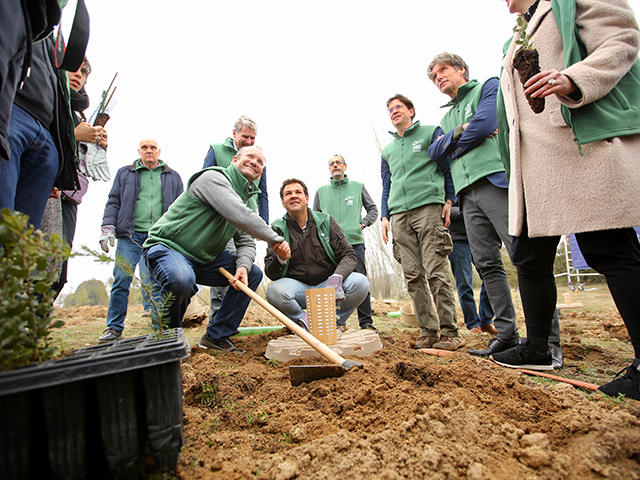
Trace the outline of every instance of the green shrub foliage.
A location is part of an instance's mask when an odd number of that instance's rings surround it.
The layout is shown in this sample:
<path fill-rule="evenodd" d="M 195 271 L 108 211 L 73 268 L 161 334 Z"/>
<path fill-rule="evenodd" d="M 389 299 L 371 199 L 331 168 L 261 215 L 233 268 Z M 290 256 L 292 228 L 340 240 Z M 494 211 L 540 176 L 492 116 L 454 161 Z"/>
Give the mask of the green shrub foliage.
<path fill-rule="evenodd" d="M 60 353 L 58 349 L 48 343 L 51 328 L 60 328 L 64 323 L 59 320 L 53 322 L 51 316 L 53 308 L 54 293 L 50 288 L 57 279 L 60 272 L 56 269 L 46 273 L 46 267 L 52 258 L 69 258 L 70 250 L 67 244 L 55 234 L 49 238 L 29 224 L 27 216 L 4 209 L 0 214 L 0 370 L 49 359 Z"/>

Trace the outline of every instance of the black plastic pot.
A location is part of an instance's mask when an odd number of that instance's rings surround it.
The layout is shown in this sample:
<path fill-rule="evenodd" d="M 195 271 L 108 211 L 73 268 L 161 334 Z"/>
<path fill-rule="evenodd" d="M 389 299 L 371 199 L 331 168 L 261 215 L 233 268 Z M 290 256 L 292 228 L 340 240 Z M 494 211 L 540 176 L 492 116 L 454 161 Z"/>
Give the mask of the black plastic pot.
<path fill-rule="evenodd" d="M 0 479 L 66 479 L 135 478 L 139 475 L 143 452 L 148 449 L 161 472 L 176 469 L 183 435 L 181 360 L 191 355 L 189 345 L 181 329 L 174 329 L 159 333 L 77 350 L 69 357 L 20 368 L 0 375 Z"/>

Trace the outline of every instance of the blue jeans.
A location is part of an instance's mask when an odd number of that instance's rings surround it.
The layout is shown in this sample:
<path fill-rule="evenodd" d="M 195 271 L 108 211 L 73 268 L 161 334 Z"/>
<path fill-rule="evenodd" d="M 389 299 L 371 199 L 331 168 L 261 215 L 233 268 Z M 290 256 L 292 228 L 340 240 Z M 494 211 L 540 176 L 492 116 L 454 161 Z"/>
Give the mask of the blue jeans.
<path fill-rule="evenodd" d="M 177 251 L 171 249 L 161 244 L 157 244 L 145 250 L 143 255 L 152 276 L 160 287 L 159 298 L 164 301 L 170 293 L 173 297 L 169 309 L 169 328 L 180 327 L 182 319 L 192 296 L 197 292 L 197 284 L 209 286 L 220 286 L 229 285 L 228 281 L 218 270 L 221 266 L 234 275 L 236 270 L 236 258 L 228 251 L 221 252 L 212 263 L 202 264 Z M 207 332 L 215 341 L 224 340 L 236 333 L 239 326 L 249 305 L 251 298 L 243 292 L 230 287 L 223 300 L 214 322 L 208 325 Z M 257 266 L 253 265 L 249 273 L 249 288 L 255 291 L 261 282 L 263 274 Z M 156 324 L 155 313 L 153 311 L 152 316 Z"/>
<path fill-rule="evenodd" d="M 327 284 L 327 280 L 317 285 L 309 285 L 294 279 L 285 277 L 275 281 L 267 288 L 267 300 L 280 311 L 290 318 L 295 321 L 299 320 L 303 315 L 306 307 L 305 290 L 315 288 L 325 288 Z M 338 310 L 338 325 L 345 325 L 347 320 L 352 313 L 363 301 L 369 292 L 369 283 L 366 277 L 360 273 L 353 272 L 343 280 L 343 288 L 346 298 L 344 301 L 340 302 L 340 310 Z"/>
<path fill-rule="evenodd" d="M 227 291 L 230 286 L 228 284 L 222 287 L 214 286 L 210 287 L 210 299 L 209 320 L 209 324 L 213 325 L 216 315 L 220 308 L 225 295 L 226 295 Z M 228 243 L 226 248 L 231 254 L 235 256 L 236 250 L 234 239 L 232 238 Z"/>
<path fill-rule="evenodd" d="M 454 241 L 452 251 L 449 255 L 453 274 L 455 279 L 458 296 L 463 314 L 466 327 L 470 330 L 478 326 L 485 326 L 493 323 L 493 312 L 483 283 L 481 287 L 480 298 L 479 313 L 476 309 L 473 288 L 473 272 L 472 268 L 473 260 L 468 242 L 460 241 Z"/>
<path fill-rule="evenodd" d="M 139 268 L 140 278 L 143 284 L 153 281 L 147 266 L 144 261 L 139 261 Z M 145 312 L 150 312 L 152 309 L 152 302 L 151 298 L 147 289 L 143 288 L 141 294 L 142 300 L 142 304 Z"/>
<path fill-rule="evenodd" d="M 107 319 L 107 327 L 116 330 L 123 330 L 128 304 L 130 286 L 133 276 L 131 272 L 134 272 L 140 260 L 142 252 L 142 247 L 149 234 L 145 232 L 136 232 L 129 238 L 120 238 L 117 240 L 116 257 L 117 262 L 113 272 L 114 280 L 111 291 Z M 140 274 L 143 282 L 148 281 L 149 277 L 146 267 L 140 263 Z M 131 269 L 128 271 L 123 267 L 121 262 L 123 262 Z"/>
<path fill-rule="evenodd" d="M 6 208 L 23 213 L 29 216 L 30 222 L 35 228 L 39 228 L 41 223 L 45 208 L 59 169 L 59 155 L 50 133 L 41 123 L 21 108 L 14 104 L 12 109 L 9 127 L 9 141 L 11 152 L 10 160 L 2 163 L 0 178 L 0 209 Z"/>

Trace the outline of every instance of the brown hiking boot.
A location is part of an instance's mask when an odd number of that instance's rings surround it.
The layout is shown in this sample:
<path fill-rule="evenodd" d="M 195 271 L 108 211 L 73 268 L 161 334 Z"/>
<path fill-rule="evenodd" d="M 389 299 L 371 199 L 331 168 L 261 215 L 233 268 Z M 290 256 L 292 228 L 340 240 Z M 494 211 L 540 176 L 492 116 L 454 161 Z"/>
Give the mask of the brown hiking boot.
<path fill-rule="evenodd" d="M 441 335 L 439 341 L 433 345 L 433 348 L 452 351 L 457 349 L 464 344 L 464 340 L 461 336 L 455 337 L 450 337 Z"/>
<path fill-rule="evenodd" d="M 438 337 L 425 336 L 421 336 L 416 342 L 415 347 L 415 349 L 432 348 L 438 341 Z"/>

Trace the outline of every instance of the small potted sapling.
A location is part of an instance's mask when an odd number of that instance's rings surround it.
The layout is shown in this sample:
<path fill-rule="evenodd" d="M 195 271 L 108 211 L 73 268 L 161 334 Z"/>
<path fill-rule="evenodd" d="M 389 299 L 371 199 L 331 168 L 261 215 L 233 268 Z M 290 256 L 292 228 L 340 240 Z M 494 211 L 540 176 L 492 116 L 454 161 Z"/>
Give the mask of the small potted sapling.
<path fill-rule="evenodd" d="M 517 36 L 516 43 L 521 46 L 516 52 L 514 56 L 513 63 L 514 68 L 518 71 L 519 77 L 523 87 L 529 79 L 541 71 L 539 61 L 539 52 L 530 44 L 530 38 L 526 31 L 528 23 L 522 15 L 518 15 L 517 24 L 514 28 L 514 31 Z M 533 98 L 528 94 L 526 94 L 527 101 L 534 113 L 538 114 L 545 110 L 545 102 L 544 98 Z"/>

